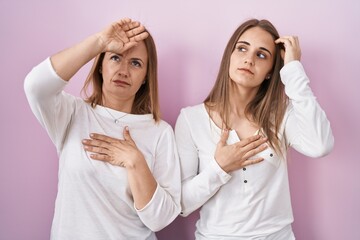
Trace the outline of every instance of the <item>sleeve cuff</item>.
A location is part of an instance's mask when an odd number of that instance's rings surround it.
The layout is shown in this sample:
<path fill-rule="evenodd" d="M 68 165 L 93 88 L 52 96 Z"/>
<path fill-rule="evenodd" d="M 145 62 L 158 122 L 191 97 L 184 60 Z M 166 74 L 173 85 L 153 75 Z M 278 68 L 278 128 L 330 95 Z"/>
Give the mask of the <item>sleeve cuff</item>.
<path fill-rule="evenodd" d="M 219 177 L 219 179 L 220 179 L 222 183 L 226 183 L 227 182 L 231 179 L 231 175 L 225 172 L 218 164 L 214 158 L 210 163 L 210 166 Z"/>

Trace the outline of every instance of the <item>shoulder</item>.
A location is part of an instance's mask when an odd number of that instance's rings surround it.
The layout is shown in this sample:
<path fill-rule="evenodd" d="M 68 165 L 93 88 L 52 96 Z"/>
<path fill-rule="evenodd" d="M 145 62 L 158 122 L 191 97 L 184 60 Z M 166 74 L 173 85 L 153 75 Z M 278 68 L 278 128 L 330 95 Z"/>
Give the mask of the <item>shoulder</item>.
<path fill-rule="evenodd" d="M 185 107 L 181 109 L 180 114 L 180 115 L 183 114 L 192 116 L 194 115 L 198 116 L 202 114 L 206 111 L 204 103 L 202 103 L 200 104 L 194 105 Z"/>
<path fill-rule="evenodd" d="M 167 131 L 172 130 L 172 126 L 166 121 L 162 119 L 161 119 L 156 123 L 155 124 L 156 128 L 161 129 L 163 131 Z"/>
<path fill-rule="evenodd" d="M 178 129 L 186 126 L 192 128 L 196 129 L 204 127 L 203 126 L 205 122 L 206 124 L 209 120 L 209 116 L 205 107 L 204 103 L 202 103 L 197 105 L 189 106 L 182 108 L 176 122 L 176 126 Z"/>

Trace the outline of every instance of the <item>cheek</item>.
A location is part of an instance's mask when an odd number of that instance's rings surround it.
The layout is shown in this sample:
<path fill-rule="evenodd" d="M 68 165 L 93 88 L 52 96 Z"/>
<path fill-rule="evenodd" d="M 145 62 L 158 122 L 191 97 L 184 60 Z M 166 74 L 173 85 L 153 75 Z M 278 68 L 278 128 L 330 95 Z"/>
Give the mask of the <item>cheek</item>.
<path fill-rule="evenodd" d="M 103 68 L 102 72 L 102 76 L 104 81 L 105 82 L 110 79 L 111 79 L 112 75 L 113 77 L 114 71 L 110 68 Z"/>
<path fill-rule="evenodd" d="M 136 88 L 140 88 L 144 81 L 146 76 L 146 73 L 139 72 L 137 73 L 132 75 L 133 84 Z"/>
<path fill-rule="evenodd" d="M 235 73 L 237 70 L 239 66 L 239 59 L 232 56 L 231 56 L 229 65 L 229 69 L 228 71 L 230 78 L 233 78 Z"/>
<path fill-rule="evenodd" d="M 259 75 L 265 79 L 265 77 L 268 76 L 266 75 L 270 73 L 272 68 L 272 64 L 266 63 L 262 64 L 260 64 L 257 66 L 258 68 Z"/>

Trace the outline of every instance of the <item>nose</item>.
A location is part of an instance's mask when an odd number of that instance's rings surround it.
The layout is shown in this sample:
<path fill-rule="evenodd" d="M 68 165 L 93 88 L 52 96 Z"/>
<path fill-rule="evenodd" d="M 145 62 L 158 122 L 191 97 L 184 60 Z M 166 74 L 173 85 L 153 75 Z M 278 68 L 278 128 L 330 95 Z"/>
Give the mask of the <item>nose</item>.
<path fill-rule="evenodd" d="M 127 61 L 123 60 L 122 60 L 119 65 L 119 68 L 117 74 L 122 76 L 127 77 L 129 76 L 129 73 Z"/>
<path fill-rule="evenodd" d="M 249 54 L 245 56 L 244 63 L 247 64 L 251 65 L 252 67 L 255 63 L 254 61 L 254 57 L 250 54 Z"/>
<path fill-rule="evenodd" d="M 254 61 L 250 58 L 246 58 L 244 61 L 245 64 L 248 64 L 252 66 L 253 64 L 254 66 Z"/>

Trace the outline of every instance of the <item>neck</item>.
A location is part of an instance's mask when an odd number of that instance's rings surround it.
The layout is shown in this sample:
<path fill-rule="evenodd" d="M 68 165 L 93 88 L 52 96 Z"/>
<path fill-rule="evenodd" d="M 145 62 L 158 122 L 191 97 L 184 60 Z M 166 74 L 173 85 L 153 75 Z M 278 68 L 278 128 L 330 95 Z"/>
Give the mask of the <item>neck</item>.
<path fill-rule="evenodd" d="M 120 100 L 112 98 L 108 98 L 104 96 L 103 97 L 102 102 L 102 106 L 113 109 L 119 111 L 127 113 L 131 113 L 132 108 L 133 100 Z"/>
<path fill-rule="evenodd" d="M 230 94 L 229 98 L 230 104 L 230 108 L 231 112 L 240 116 L 245 114 L 245 110 L 248 105 L 254 98 L 258 89 L 253 89 L 249 90 L 237 87 L 236 86 L 230 90 Z"/>

